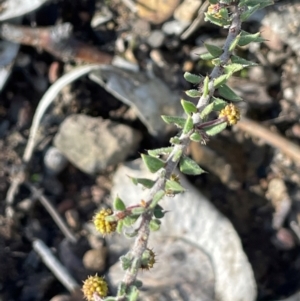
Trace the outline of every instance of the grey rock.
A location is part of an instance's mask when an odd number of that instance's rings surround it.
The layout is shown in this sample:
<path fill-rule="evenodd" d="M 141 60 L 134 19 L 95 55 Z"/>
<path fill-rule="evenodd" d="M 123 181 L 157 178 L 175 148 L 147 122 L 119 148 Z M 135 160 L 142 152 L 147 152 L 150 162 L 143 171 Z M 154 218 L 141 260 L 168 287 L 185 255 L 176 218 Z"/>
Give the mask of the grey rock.
<path fill-rule="evenodd" d="M 172 21 L 165 22 L 162 27 L 162 31 L 167 35 L 174 35 L 178 36 L 179 35 L 188 27 L 189 23 L 190 22 L 183 22 L 176 20 L 170 20 Z"/>
<path fill-rule="evenodd" d="M 147 40 L 147 43 L 153 48 L 158 48 L 162 46 L 165 38 L 165 34 L 160 30 L 153 30 Z"/>
<path fill-rule="evenodd" d="M 65 119 L 54 139 L 54 145 L 67 157 L 69 161 L 82 171 L 92 175 L 105 170 L 108 166 L 117 164 L 121 162 L 136 149 L 141 138 L 139 132 L 127 126 L 115 123 L 98 117 L 94 118 L 89 116 L 79 114 L 77 115 L 72 115 Z"/>
<path fill-rule="evenodd" d="M 229 220 L 225 217 L 197 190 L 182 176 L 180 181 L 186 192 L 171 198 L 165 197 L 161 204 L 168 212 L 162 220 L 161 230 L 151 233 L 149 245 L 156 252 L 159 263 L 156 268 L 160 269 L 160 252 L 168 254 L 168 263 L 172 268 L 167 268 L 167 272 L 155 270 L 151 273 L 141 273 L 139 277 L 150 292 L 156 289 L 159 282 L 163 283 L 164 291 L 171 291 L 174 287 L 184 292 L 178 300 L 194 301 L 205 300 L 215 300 L 226 301 L 230 300 L 241 301 L 254 301 L 256 297 L 256 285 L 252 269 L 242 248 L 241 241 Z M 127 175 L 135 177 L 145 177 L 154 178 L 146 170 L 140 159 L 119 167 L 113 180 L 112 196 L 119 195 L 128 205 L 140 202 L 148 191 L 131 184 Z M 123 236 L 117 236 L 108 241 L 110 250 L 119 245 L 126 249 L 133 241 L 129 242 L 125 240 L 118 241 Z M 121 279 L 124 272 L 115 273 L 119 264 L 108 273 L 109 279 L 114 281 L 115 277 Z M 176 267 L 180 258 L 184 258 L 181 270 Z M 150 281 L 157 274 L 160 279 Z M 195 290 L 200 295 L 189 294 Z M 213 277 L 209 268 L 213 268 Z M 181 254 L 179 257 L 170 254 Z M 191 280 L 190 275 L 196 277 Z M 207 286 L 211 287 L 207 291 Z"/>

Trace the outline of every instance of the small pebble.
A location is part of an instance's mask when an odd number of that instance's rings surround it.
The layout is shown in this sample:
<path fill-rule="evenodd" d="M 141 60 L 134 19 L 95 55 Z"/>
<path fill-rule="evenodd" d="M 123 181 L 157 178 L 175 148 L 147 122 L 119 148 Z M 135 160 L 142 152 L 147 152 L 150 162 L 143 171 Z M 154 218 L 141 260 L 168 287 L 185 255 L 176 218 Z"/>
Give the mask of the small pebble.
<path fill-rule="evenodd" d="M 83 259 L 83 263 L 86 269 L 88 269 L 88 270 L 100 273 L 104 271 L 106 267 L 107 248 L 105 247 L 100 248 L 102 249 L 93 249 L 89 250 L 84 254 Z"/>
<path fill-rule="evenodd" d="M 147 43 L 153 48 L 158 48 L 162 46 L 165 38 L 165 34 L 160 30 L 153 30 L 147 40 Z"/>
<path fill-rule="evenodd" d="M 55 147 L 52 146 L 48 148 L 44 157 L 44 163 L 46 170 L 47 173 L 51 175 L 56 175 L 60 173 L 66 166 L 68 162 L 67 158 Z"/>

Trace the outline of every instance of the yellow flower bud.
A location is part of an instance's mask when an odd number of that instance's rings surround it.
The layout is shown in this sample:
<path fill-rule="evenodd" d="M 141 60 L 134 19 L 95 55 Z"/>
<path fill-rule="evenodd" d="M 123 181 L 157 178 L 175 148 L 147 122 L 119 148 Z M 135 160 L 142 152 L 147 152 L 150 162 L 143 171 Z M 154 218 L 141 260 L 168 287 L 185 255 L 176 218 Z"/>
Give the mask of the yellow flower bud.
<path fill-rule="evenodd" d="M 94 301 L 94 294 L 95 294 L 99 295 L 102 299 L 102 297 L 106 297 L 108 292 L 108 286 L 106 282 L 103 277 L 99 277 L 97 274 L 94 276 L 89 276 L 88 279 L 85 280 L 82 287 L 82 291 L 84 295 L 85 298 L 89 301 Z"/>

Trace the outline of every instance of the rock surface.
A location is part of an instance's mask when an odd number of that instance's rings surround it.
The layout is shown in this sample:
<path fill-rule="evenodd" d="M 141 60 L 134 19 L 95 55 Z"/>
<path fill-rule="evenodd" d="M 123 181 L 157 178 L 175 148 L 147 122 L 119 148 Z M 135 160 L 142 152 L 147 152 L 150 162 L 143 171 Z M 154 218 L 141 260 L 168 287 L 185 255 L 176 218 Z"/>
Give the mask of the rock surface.
<path fill-rule="evenodd" d="M 84 172 L 91 175 L 101 172 L 111 165 L 115 165 L 123 161 L 131 153 L 135 150 L 141 138 L 139 133 L 130 127 L 106 120 L 78 114 L 69 116 L 61 125 L 59 130 L 55 137 L 54 142 L 55 146 L 66 156 L 71 163 Z"/>
<path fill-rule="evenodd" d="M 169 211 L 162 220 L 161 230 L 151 234 L 149 245 L 157 254 L 158 262 L 152 273 L 143 272 L 139 276 L 148 289 L 145 296 L 153 291 L 157 292 L 159 286 L 160 295 L 175 290 L 182 297 L 175 299 L 192 301 L 207 300 L 219 300 L 252 301 L 256 299 L 256 286 L 252 269 L 245 254 L 242 249 L 241 241 L 229 220 L 225 217 L 198 191 L 182 177 L 181 184 L 188 190 L 184 193 L 173 198 L 165 198 L 161 204 L 165 210 Z M 115 174 L 113 181 L 112 197 L 118 194 L 127 204 L 138 203 L 147 192 L 139 187 L 132 185 L 127 175 L 135 177 L 146 177 L 150 176 L 139 159 L 120 167 Z M 122 245 L 124 250 L 128 244 L 134 243 L 127 240 L 122 241 L 122 236 L 115 236 L 110 242 L 109 249 L 119 251 L 118 246 Z M 108 277 L 116 282 L 122 279 L 123 274 L 118 263 L 110 271 Z"/>

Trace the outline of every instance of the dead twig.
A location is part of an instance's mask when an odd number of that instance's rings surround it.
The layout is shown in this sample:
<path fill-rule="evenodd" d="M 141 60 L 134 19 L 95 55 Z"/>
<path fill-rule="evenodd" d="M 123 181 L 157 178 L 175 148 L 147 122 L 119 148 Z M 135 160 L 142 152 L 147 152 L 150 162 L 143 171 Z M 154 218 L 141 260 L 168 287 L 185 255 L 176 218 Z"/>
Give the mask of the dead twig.
<path fill-rule="evenodd" d="M 300 147 L 287 139 L 278 134 L 273 132 L 260 124 L 245 117 L 243 117 L 236 125 L 236 127 L 245 132 L 255 137 L 262 139 L 266 143 L 278 149 L 292 160 L 293 160 L 295 164 L 299 165 L 300 159 Z"/>
<path fill-rule="evenodd" d="M 69 292 L 73 292 L 80 287 L 76 280 L 72 277 L 68 271 L 61 263 L 53 254 L 49 248 L 45 245 L 43 241 L 37 239 L 35 240 L 34 240 L 32 244 L 33 248 L 39 255 L 44 263 L 56 277 L 65 287 Z"/>
<path fill-rule="evenodd" d="M 28 182 L 25 182 L 25 184 L 32 193 L 34 198 L 38 199 L 48 212 L 67 239 L 71 241 L 72 243 L 76 243 L 77 242 L 77 238 L 76 237 L 73 233 L 68 227 L 60 215 L 48 199 L 42 194 L 41 190 L 37 189 L 34 185 Z"/>

